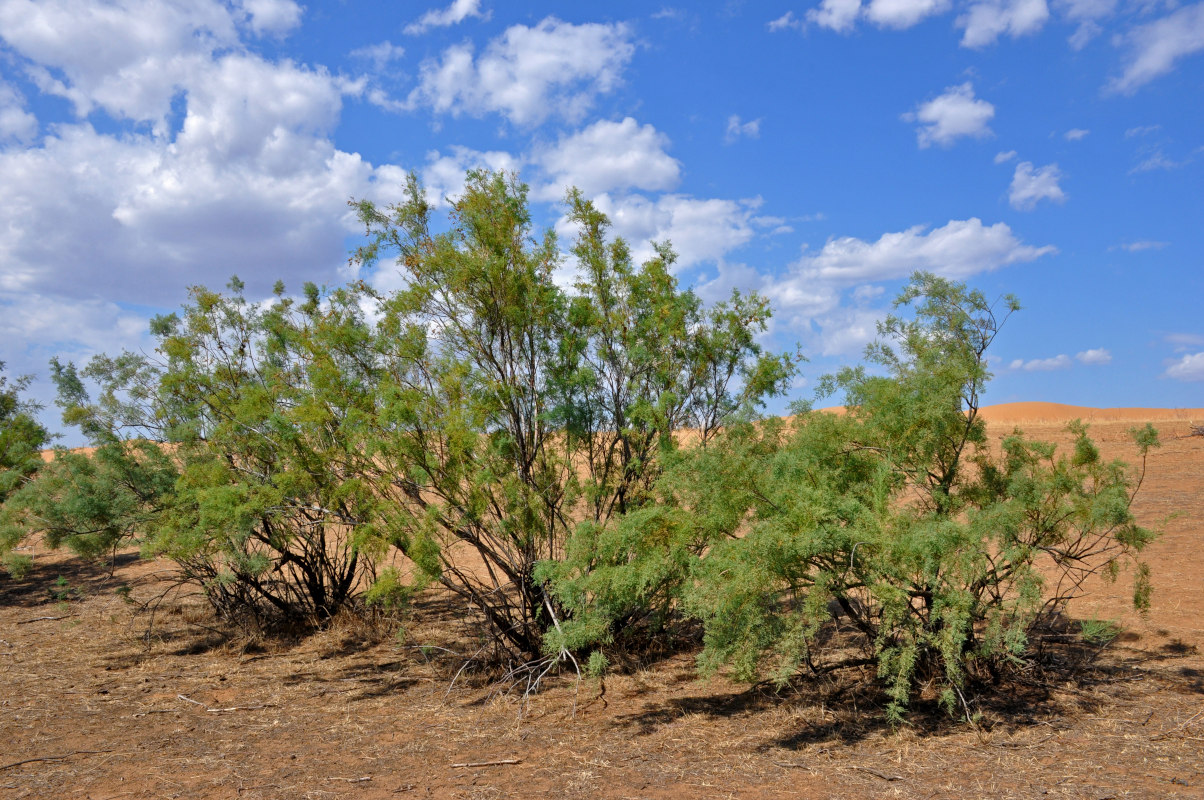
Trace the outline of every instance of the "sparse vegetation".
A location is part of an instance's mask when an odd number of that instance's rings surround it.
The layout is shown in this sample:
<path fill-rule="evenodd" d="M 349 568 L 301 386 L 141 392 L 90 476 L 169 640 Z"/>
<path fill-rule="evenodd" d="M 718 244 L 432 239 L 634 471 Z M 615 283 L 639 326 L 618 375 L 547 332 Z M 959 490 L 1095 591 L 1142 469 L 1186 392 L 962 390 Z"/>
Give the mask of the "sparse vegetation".
<path fill-rule="evenodd" d="M 1133 566 L 1135 606 L 1149 606 L 1149 571 L 1138 558 L 1154 533 L 1137 524 L 1130 508 L 1141 474 L 1101 457 L 1085 426 L 1074 424 L 1069 452 L 1013 432 L 994 449 L 978 414 L 991 342 L 1018 304 L 1009 297 L 996 304 L 960 284 L 925 274 L 913 276 L 862 365 L 822 379 L 820 397 L 842 396 L 847 414 L 798 409 L 793 420 L 757 419 L 762 401 L 789 386 L 798 358 L 764 352 L 756 339 L 771 315 L 764 298 L 738 294 L 710 308 L 676 285 L 668 243 L 638 267 L 624 242 L 608 238 L 608 219 L 574 191 L 568 197 L 576 278 L 572 292 L 557 283 L 565 266 L 554 234 L 534 239 L 523 186 L 514 177 L 476 171 L 452 209 L 449 229 L 433 233 L 432 209 L 414 178 L 397 207 L 355 204 L 369 240 L 354 256 L 365 267 L 396 259 L 404 288 L 381 294 L 363 284 L 327 291 L 308 284 L 295 299 L 279 284 L 271 302 L 251 303 L 236 278 L 225 294 L 194 287 L 184 312 L 154 319 L 157 353 L 96 357 L 84 369 L 53 363 L 64 414 L 97 448 L 91 455 L 62 452 L 32 481 L 25 466 L 4 507 L 5 541 L 39 531 L 47 542 L 93 558 L 135 541 L 147 555 L 166 555 L 223 619 L 322 627 L 341 614 L 370 608 L 395 612 L 436 582 L 483 615 L 494 657 L 545 674 L 566 659 L 599 676 L 631 650 L 701 625 L 703 671 L 786 683 L 857 667 L 886 694 L 886 715 L 897 724 L 919 692 L 934 690 L 948 710 L 972 717 L 966 694 L 1032 662 L 1050 621 L 1059 620 L 1090 577 Z M 1087 623 L 1077 631 L 1093 645 L 1109 641 L 1106 627 Z M 1149 427 L 1134 434 L 1141 458 L 1159 442 Z"/>

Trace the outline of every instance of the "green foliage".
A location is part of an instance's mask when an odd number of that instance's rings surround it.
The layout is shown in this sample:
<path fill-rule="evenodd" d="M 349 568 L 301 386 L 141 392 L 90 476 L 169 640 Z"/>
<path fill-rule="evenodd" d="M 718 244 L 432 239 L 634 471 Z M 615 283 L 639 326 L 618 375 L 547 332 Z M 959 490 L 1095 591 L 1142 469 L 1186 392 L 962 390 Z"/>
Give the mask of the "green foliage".
<path fill-rule="evenodd" d="M 159 447 L 144 441 L 114 442 L 100 446 L 91 454 L 57 450 L 53 461 L 43 467 L 35 480 L 28 482 L 10 498 L 6 509 L 9 521 L 23 530 L 41 532 L 45 544 L 51 547 L 66 546 L 78 555 L 88 558 L 100 557 L 137 538 L 152 520 L 173 488 L 175 469 L 170 458 Z"/>
<path fill-rule="evenodd" d="M 357 598 L 385 544 L 371 523 L 373 498 L 355 471 L 363 456 L 360 418 L 374 408 L 370 347 L 371 335 L 353 291 L 337 291 L 325 297 L 309 286 L 304 304 L 280 297 L 266 306 L 247 302 L 235 278 L 227 296 L 196 287 L 183 314 L 156 318 L 151 327 L 159 342 L 155 358 L 133 353 L 93 358 L 81 373 L 72 365 L 52 363 L 66 422 L 78 426 L 97 447 L 91 456 L 61 452 L 42 476 L 24 489 L 19 504 L 22 525 L 43 531 L 50 545 L 65 544 L 84 555 L 96 555 L 132 538 L 147 555 L 167 555 L 179 565 L 181 580 L 199 585 L 219 613 L 320 623 Z M 87 382 L 100 387 L 95 401 L 88 393 Z"/>
<path fill-rule="evenodd" d="M 732 425 L 707 447 L 684 456 L 659 485 L 663 504 L 630 514 L 612 526 L 589 530 L 556 573 L 556 594 L 573 614 L 565 636 L 573 646 L 606 646 L 635 620 L 663 618 L 674 609 L 703 621 L 705 633 L 700 665 L 705 672 L 727 665 L 743 680 L 768 674 L 787 682 L 802 670 L 817 674 L 870 660 L 889 698 L 888 716 L 898 721 L 920 685 L 931 685 L 952 701 L 974 675 L 989 674 L 1026 657 L 1043 621 L 1060 613 L 1090 574 L 1113 571 L 1123 560 L 1136 563 L 1137 603 L 1148 602 L 1148 570 L 1135 559 L 1154 534 L 1136 525 L 1129 508 L 1138 480 L 1124 464 L 1104 462 L 1081 424 L 1071 426 L 1075 444 L 1068 453 L 1013 433 L 992 453 L 977 408 L 988 377 L 985 354 L 1004 319 L 1019 306 L 1008 297 L 1002 318 L 980 293 L 929 275 L 917 274 L 896 305 L 915 307 L 912 317 L 888 316 L 867 356 L 875 371 L 852 367 L 822 381 L 824 391 L 842 391 L 850 407 L 845 414 L 804 411 L 790 424 Z M 1142 456 L 1158 442 L 1150 430 L 1137 437 Z M 833 615 L 850 634 L 833 637 Z"/>
<path fill-rule="evenodd" d="M 1109 620 L 1102 620 L 1094 618 L 1090 618 L 1079 621 L 1080 634 L 1087 643 L 1101 646 L 1110 643 L 1121 633 L 1121 629 L 1116 622 Z"/>
<path fill-rule="evenodd" d="M 371 240 L 356 256 L 365 266 L 394 255 L 406 288 L 381 300 L 378 440 L 373 445 L 377 494 L 394 499 L 395 511 L 382 522 L 394 544 L 428 575 L 484 611 L 503 645 L 518 655 L 538 655 L 561 610 L 545 590 L 578 523 L 588 531 L 651 503 L 651 488 L 683 427 L 696 427 L 707 441 L 722 423 L 753 411 L 766 396 L 783 390 L 794 372 L 794 358 L 763 354 L 754 339 L 769 317 L 768 305 L 759 297 L 735 295 L 729 302 L 706 311 L 693 293 L 680 291 L 669 269 L 675 257 L 667 244 L 657 246 L 654 258 L 636 267 L 624 241 L 607 239 L 608 220 L 576 192 L 569 193 L 570 220 L 579 228 L 574 248 L 579 280 L 568 294 L 554 280 L 563 267 L 554 233 L 533 238 L 524 186 L 508 175 L 474 172 L 452 210 L 449 230 L 432 234 L 431 208 L 415 178 L 408 181 L 406 202 L 383 211 L 366 201 L 356 205 Z M 466 554 L 483 566 L 466 566 Z"/>
<path fill-rule="evenodd" d="M 37 421 L 34 415 L 38 409 L 37 405 L 21 398 L 21 393 L 27 388 L 30 378 L 21 377 L 10 383 L 3 374 L 4 362 L 0 362 L 0 503 L 4 503 L 8 495 L 42 464 L 38 453 L 51 439 L 50 435 Z"/>
<path fill-rule="evenodd" d="M 651 487 L 676 449 L 679 430 L 696 427 L 704 445 L 724 423 L 754 414 L 763 397 L 783 390 L 794 372 L 795 358 L 764 354 L 755 339 L 770 316 L 764 299 L 738 294 L 710 310 L 676 285 L 668 243 L 648 263 L 636 267 L 623 241 L 606 239 L 608 221 L 577 193 L 569 194 L 570 217 L 581 231 L 574 249 L 581 278 L 571 294 L 556 282 L 563 257 L 553 232 L 534 238 L 524 186 L 511 176 L 472 172 L 444 233 L 432 233 L 432 210 L 415 178 L 409 178 L 406 201 L 382 211 L 367 201 L 356 205 L 369 241 L 355 256 L 364 267 L 395 257 L 404 288 L 383 296 L 362 284 L 327 292 L 309 284 L 293 299 L 280 283 L 268 303 L 249 302 L 237 277 L 223 294 L 196 286 L 182 312 L 153 319 L 156 355 L 97 356 L 83 368 L 51 362 L 65 418 L 98 447 L 92 457 L 63 453 L 22 498 L 18 525 L 90 556 L 135 539 L 146 554 L 173 558 L 184 581 L 200 585 L 218 612 L 319 622 L 360 601 L 394 606 L 431 581 L 439 581 L 483 611 L 505 651 L 535 657 L 560 610 L 535 570 L 541 561 L 558 562 L 577 523 L 598 528 L 652 503 Z M 406 581 L 386 562 L 397 554 L 408 560 Z"/>
<path fill-rule="evenodd" d="M 414 586 L 405 582 L 396 567 L 390 566 L 382 570 L 380 574 L 365 593 L 365 600 L 368 605 L 379 607 L 388 611 L 395 611 L 405 607 L 409 602 L 414 592 Z"/>
<path fill-rule="evenodd" d="M 10 552 L 6 552 L 0 559 L 0 564 L 9 575 L 15 580 L 23 580 L 28 574 L 32 568 L 33 564 L 32 556 Z"/>
<path fill-rule="evenodd" d="M 15 520 L 15 511 L 7 501 L 43 466 L 39 451 L 50 442 L 51 436 L 35 417 L 38 406 L 20 397 L 29 384 L 29 377 L 21 377 L 10 383 L 3 374 L 4 363 L 0 361 L 0 553 L 6 571 L 16 578 L 28 571 L 26 560 L 11 553 L 27 533 Z"/>

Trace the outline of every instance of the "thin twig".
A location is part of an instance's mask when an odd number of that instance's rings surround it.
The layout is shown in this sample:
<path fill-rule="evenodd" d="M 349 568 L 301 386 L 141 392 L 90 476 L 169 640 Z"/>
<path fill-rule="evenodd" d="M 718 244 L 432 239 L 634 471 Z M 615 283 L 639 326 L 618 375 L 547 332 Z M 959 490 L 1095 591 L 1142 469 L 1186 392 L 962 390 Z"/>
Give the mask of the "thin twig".
<path fill-rule="evenodd" d="M 92 754 L 102 754 L 114 752 L 111 750 L 99 750 L 95 751 L 81 750 L 60 755 L 31 758 L 0 766 L 0 771 L 26 764 L 38 762 L 55 761 L 63 760 L 77 755 Z"/>
<path fill-rule="evenodd" d="M 262 704 L 250 706 L 238 706 L 223 708 L 213 708 L 206 705 L 181 694 L 176 695 L 182 700 L 204 708 L 209 713 L 221 713 L 245 710 L 257 710 L 267 708 L 275 707 L 275 704 Z"/>
<path fill-rule="evenodd" d="M 903 776 L 895 775 L 891 775 L 878 771 L 874 769 L 857 765 L 852 765 L 851 768 L 868 773 L 885 781 L 891 782 L 904 780 Z"/>
<path fill-rule="evenodd" d="M 461 768 L 470 768 L 494 766 L 511 765 L 522 763 L 522 758 L 518 759 L 506 759 L 490 761 L 458 763 L 452 764 L 449 767 L 454 769 Z"/>
<path fill-rule="evenodd" d="M 20 620 L 15 624 L 27 624 L 42 621 L 52 621 L 59 620 L 74 616 L 74 614 L 68 614 L 60 616 L 46 616 L 38 617 L 26 620 Z"/>

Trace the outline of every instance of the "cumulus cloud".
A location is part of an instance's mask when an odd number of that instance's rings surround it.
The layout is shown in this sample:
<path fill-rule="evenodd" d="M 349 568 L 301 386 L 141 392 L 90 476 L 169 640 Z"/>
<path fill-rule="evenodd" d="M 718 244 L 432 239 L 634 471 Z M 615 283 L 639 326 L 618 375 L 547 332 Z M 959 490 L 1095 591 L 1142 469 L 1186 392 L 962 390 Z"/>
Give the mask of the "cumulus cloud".
<path fill-rule="evenodd" d="M 1018 152 L 1014 150 L 1010 150 L 1008 151 L 1002 151 L 996 154 L 994 158 L 994 162 L 996 165 L 1005 163 L 1015 158 Z"/>
<path fill-rule="evenodd" d="M 26 102 L 24 96 L 7 82 L 0 80 L 0 144 L 13 140 L 23 143 L 32 139 L 37 135 L 39 127 L 37 117 L 26 110 Z"/>
<path fill-rule="evenodd" d="M 1179 9 L 1163 18 L 1137 27 L 1123 36 L 1120 41 L 1126 49 L 1125 66 L 1121 75 L 1111 81 L 1107 87 L 1113 91 L 1130 94 L 1146 83 L 1172 70 L 1176 62 L 1204 49 L 1204 3 L 1198 2 Z"/>
<path fill-rule="evenodd" d="M 492 41 L 478 58 L 471 43 L 458 44 L 445 50 L 441 57 L 422 63 L 418 85 L 407 98 L 408 107 L 426 106 L 439 114 L 482 116 L 487 113 L 500 113 L 518 126 L 535 126 L 555 115 L 570 121 L 579 120 L 592 105 L 596 96 L 612 91 L 621 81 L 622 72 L 636 50 L 628 27 L 623 23 L 574 25 L 549 16 L 535 26 L 514 25 Z"/>
<path fill-rule="evenodd" d="M 1036 247 L 1023 244 L 1003 222 L 986 227 L 978 217 L 965 220 L 953 220 L 941 227 L 926 232 L 926 226 L 915 226 L 901 232 L 884 234 L 874 243 L 848 236 L 829 240 L 817 254 L 804 256 L 799 265 L 803 271 L 821 279 L 847 283 L 880 281 L 904 277 L 917 269 L 959 279 L 1014 263 L 1027 262 L 1057 251 L 1053 246 Z"/>
<path fill-rule="evenodd" d="M 967 10 L 957 18 L 956 25 L 964 29 L 961 45 L 968 48 L 980 48 L 994 43 L 1001 36 L 1006 34 L 1014 38 L 1035 33 L 1041 29 L 1050 16 L 1046 0 L 980 0 L 971 4 Z"/>
<path fill-rule="evenodd" d="M 950 0 L 870 0 L 864 11 L 864 16 L 879 27 L 904 29 L 912 27 L 928 17 L 946 12 L 951 6 Z"/>
<path fill-rule="evenodd" d="M 1008 368 L 1012 370 L 1033 371 L 1054 371 L 1068 368 L 1072 366 L 1072 361 L 1067 355 L 1061 354 L 1054 357 L 1028 360 L 1020 359 L 1015 359 L 1008 364 Z"/>
<path fill-rule="evenodd" d="M 1080 141 L 1089 135 L 1090 131 L 1085 129 L 1075 128 L 1076 129 L 1071 129 L 1065 132 L 1063 136 L 1066 141 Z"/>
<path fill-rule="evenodd" d="M 55 295 L 65 302 L 86 302 L 100 293 L 129 304 L 174 305 L 191 283 L 224 284 L 231 273 L 241 273 L 253 290 L 269 287 L 274 280 L 330 282 L 345 259 L 344 237 L 355 228 L 346 198 L 375 194 L 387 173 L 334 146 L 330 139 L 342 111 L 342 82 L 323 69 L 267 60 L 240 47 L 240 36 L 264 32 L 287 31 L 290 3 L 143 3 L 85 4 L 0 2 L 0 31 L 27 73 L 42 81 L 42 91 L 70 99 L 79 115 L 101 108 L 117 119 L 139 123 L 113 133 L 98 131 L 89 121 L 57 124 L 33 147 L 0 150 L 0 215 L 10 223 L 0 228 L 0 291 Z"/>
<path fill-rule="evenodd" d="M 683 270 L 702 264 L 720 261 L 731 251 L 749 242 L 755 234 L 753 218 L 756 202 L 696 198 L 681 194 L 664 194 L 654 200 L 639 194 L 615 195 L 603 193 L 594 198 L 595 205 L 610 218 L 615 234 L 621 236 L 631 245 L 633 256 L 638 262 L 654 254 L 649 242 L 671 242 L 678 256 L 676 269 Z"/>
<path fill-rule="evenodd" d="M 995 111 L 993 104 L 975 97 L 971 82 L 967 82 L 957 86 L 948 87 L 943 94 L 918 106 L 916 110 L 902 115 L 903 121 L 919 123 L 917 138 L 920 147 L 925 148 L 933 144 L 948 147 L 960 137 L 982 138 L 993 134 L 987 123 L 994 117 Z"/>
<path fill-rule="evenodd" d="M 951 0 L 870 0 L 865 6 L 858 0 L 823 0 L 820 6 L 808 11 L 807 19 L 817 25 L 839 32 L 848 32 L 854 28 L 858 19 L 865 19 L 881 28 L 906 29 L 914 26 L 928 17 L 946 12 L 951 6 Z M 772 30 L 785 26 L 793 21 L 790 13 L 770 24 Z"/>
<path fill-rule="evenodd" d="M 676 187 L 680 179 L 681 164 L 666 152 L 669 139 L 649 124 L 642 126 L 630 116 L 618 122 L 601 120 L 580 131 L 561 138 L 556 145 L 543 149 L 534 158 L 548 176 L 548 183 L 536 193 L 547 199 L 560 199 L 568 186 L 576 186 L 588 196 L 609 192 L 634 189 L 656 191 L 670 190 Z"/>
<path fill-rule="evenodd" d="M 822 0 L 821 6 L 811 9 L 807 13 L 807 19 L 814 24 L 839 32 L 847 32 L 853 29 L 862 9 L 860 0 Z"/>
<path fill-rule="evenodd" d="M 1058 203 L 1064 202 L 1067 196 L 1058 183 L 1064 176 L 1056 164 L 1051 164 L 1035 169 L 1032 162 L 1020 162 L 1016 167 L 1009 192 L 1009 201 L 1012 207 L 1018 210 L 1033 210 L 1042 199 Z"/>
<path fill-rule="evenodd" d="M 25 69 L 43 93 L 64 97 L 71 103 L 80 118 L 99 108 L 120 119 L 154 123 L 158 132 L 163 132 L 173 98 L 209 60 L 214 51 L 238 43 L 237 25 L 231 11 L 219 3 L 202 1 L 188 4 L 164 3 L 153 0 L 125 0 L 119 4 L 81 4 L 64 0 L 1 0 L 0 5 L 0 35 L 14 52 L 26 60 Z"/>
<path fill-rule="evenodd" d="M 805 339 L 809 350 L 824 356 L 845 356 L 859 353 L 876 335 L 876 325 L 885 312 L 873 304 L 886 291 L 877 282 L 900 279 L 919 269 L 958 279 L 1014 263 L 1027 262 L 1056 251 L 1052 246 L 1034 247 L 1021 243 L 1004 223 L 985 227 L 978 219 L 951 222 L 930 232 L 922 225 L 897 233 L 886 233 L 872 243 L 851 237 L 830 240 L 817 253 L 806 252 L 779 274 L 761 273 L 745 265 L 719 261 L 717 275 L 699 285 L 698 292 L 706 300 L 722 299 L 734 288 L 757 291 L 770 299 L 778 319 L 790 327 L 791 336 Z"/>
<path fill-rule="evenodd" d="M 1178 361 L 1170 365 L 1164 372 L 1162 376 L 1182 381 L 1204 381 L 1204 351 L 1192 354 L 1186 354 Z"/>
<path fill-rule="evenodd" d="M 446 9 L 433 9 L 426 12 L 419 20 L 406 26 L 404 32 L 410 35 L 419 35 L 434 27 L 446 27 L 458 24 L 469 17 L 488 19 L 490 13 L 481 11 L 480 0 L 454 0 Z"/>
<path fill-rule="evenodd" d="M 738 115 L 733 115 L 728 117 L 724 141 L 729 144 L 733 143 L 742 137 L 753 138 L 759 138 L 761 118 L 744 123 Z"/>
<path fill-rule="evenodd" d="M 301 20 L 302 8 L 292 0 L 241 0 L 241 5 L 249 21 L 248 23 L 253 33 L 260 36 L 267 35 L 282 36 L 298 26 Z"/>
<path fill-rule="evenodd" d="M 1096 348 L 1083 351 L 1076 354 L 1075 359 L 1081 363 L 1087 365 L 1103 365 L 1111 363 L 1112 359 L 1112 355 L 1107 349 L 1101 348 Z"/>

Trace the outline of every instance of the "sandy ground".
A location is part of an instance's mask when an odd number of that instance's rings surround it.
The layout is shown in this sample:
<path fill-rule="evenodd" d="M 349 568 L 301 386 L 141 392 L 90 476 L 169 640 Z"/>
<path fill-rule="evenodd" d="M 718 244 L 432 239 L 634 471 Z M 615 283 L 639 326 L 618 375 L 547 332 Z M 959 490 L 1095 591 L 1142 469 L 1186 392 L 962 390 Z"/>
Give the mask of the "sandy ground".
<path fill-rule="evenodd" d="M 128 585 L 135 599 L 150 598 L 168 566 L 121 555 L 111 572 L 40 550 L 26 580 L 0 582 L 0 798 L 393 798 L 397 797 L 786 798 L 1204 798 L 1204 453 L 1204 437 L 1189 435 L 1204 410 L 1083 409 L 1030 402 L 985 409 L 993 439 L 1018 426 L 1036 436 L 1064 442 L 1067 417 L 1088 420 L 1106 456 L 1132 457 L 1126 430 L 1152 420 L 1163 434 L 1135 507 L 1141 521 L 1165 531 L 1149 551 L 1156 589 L 1151 613 L 1143 618 L 1126 609 L 1127 584 L 1099 585 L 1075 612 L 1121 619 L 1126 631 L 1096 667 L 1058 685 L 1032 685 L 985 706 L 978 730 L 921 706 L 902 730 L 883 725 L 877 696 L 840 684 L 804 684 L 787 693 L 696 677 L 690 652 L 655 658 L 601 684 L 561 677 L 523 708 L 518 697 L 470 671 L 455 674 L 476 645 L 476 631 L 445 592 L 423 596 L 402 640 L 362 623 L 346 623 L 297 642 L 232 638 L 213 628 L 202 610 L 187 599 L 163 606 L 151 637 L 117 590 Z"/>

